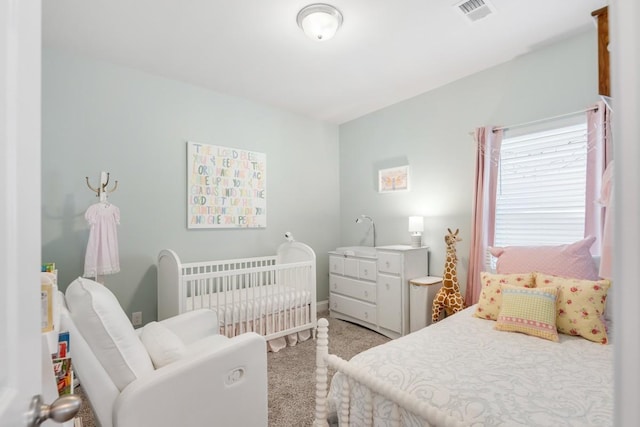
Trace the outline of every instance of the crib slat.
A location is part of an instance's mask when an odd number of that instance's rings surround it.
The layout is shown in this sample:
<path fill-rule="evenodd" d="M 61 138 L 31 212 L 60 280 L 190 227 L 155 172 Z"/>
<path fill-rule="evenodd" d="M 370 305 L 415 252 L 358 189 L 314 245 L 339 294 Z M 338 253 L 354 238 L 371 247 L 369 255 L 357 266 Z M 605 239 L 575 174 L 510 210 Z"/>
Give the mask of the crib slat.
<path fill-rule="evenodd" d="M 277 265 L 275 257 L 262 257 L 264 258 L 221 262 L 182 264 L 182 272 L 180 297 L 184 302 L 182 310 L 186 311 L 198 308 L 209 308 L 217 312 L 220 324 L 220 332 L 230 337 L 247 331 L 255 331 L 270 339 L 307 329 L 313 329 L 315 338 L 315 317 L 311 314 L 312 300 L 315 296 L 315 278 L 311 273 L 315 269 L 314 261 Z"/>

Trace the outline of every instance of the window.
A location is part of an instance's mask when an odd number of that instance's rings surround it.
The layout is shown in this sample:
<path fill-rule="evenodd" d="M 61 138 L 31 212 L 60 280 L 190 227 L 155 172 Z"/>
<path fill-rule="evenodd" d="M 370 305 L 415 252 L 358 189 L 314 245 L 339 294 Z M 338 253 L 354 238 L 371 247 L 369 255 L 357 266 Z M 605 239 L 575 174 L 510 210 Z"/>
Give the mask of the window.
<path fill-rule="evenodd" d="M 506 134 L 501 147 L 501 160 L 499 165 L 495 225 L 495 246 L 521 245 L 554 245 L 570 243 L 583 238 L 585 226 L 585 206 L 587 147 L 587 120 L 580 124 L 511 137 Z"/>

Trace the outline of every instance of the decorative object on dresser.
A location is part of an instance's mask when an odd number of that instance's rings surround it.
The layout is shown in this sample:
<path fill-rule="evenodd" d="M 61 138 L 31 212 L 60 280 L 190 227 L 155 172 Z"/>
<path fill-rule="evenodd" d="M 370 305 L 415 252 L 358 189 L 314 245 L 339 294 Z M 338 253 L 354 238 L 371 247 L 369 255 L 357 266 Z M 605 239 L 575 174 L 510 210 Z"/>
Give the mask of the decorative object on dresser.
<path fill-rule="evenodd" d="M 316 309 L 316 259 L 314 249 L 303 243 L 297 242 L 288 231 L 285 235 L 288 241 L 279 246 L 275 255 L 240 259 L 182 263 L 177 253 L 169 249 L 162 250 L 158 256 L 158 319 L 162 319 L 202 308 L 208 308 L 216 311 L 220 324 L 220 333 L 230 337 L 249 331 L 253 331 L 265 336 L 270 350 L 274 351 L 307 339 L 315 332 L 317 316 Z"/>
<path fill-rule="evenodd" d="M 330 252 L 330 313 L 331 317 L 356 323 L 392 338 L 397 338 L 409 333 L 409 279 L 428 275 L 428 247 L 414 248 L 407 245 L 393 245 L 373 248 L 357 246 L 339 248 Z"/>
<path fill-rule="evenodd" d="M 444 311 L 447 317 L 465 308 L 464 307 L 464 300 L 460 292 L 458 283 L 456 270 L 457 266 L 456 242 L 463 240 L 458 236 L 459 228 L 454 233 L 449 228 L 444 240 L 447 246 L 446 253 L 446 260 L 443 281 L 443 285 L 433 301 L 432 316 L 432 322 L 437 322 Z"/>

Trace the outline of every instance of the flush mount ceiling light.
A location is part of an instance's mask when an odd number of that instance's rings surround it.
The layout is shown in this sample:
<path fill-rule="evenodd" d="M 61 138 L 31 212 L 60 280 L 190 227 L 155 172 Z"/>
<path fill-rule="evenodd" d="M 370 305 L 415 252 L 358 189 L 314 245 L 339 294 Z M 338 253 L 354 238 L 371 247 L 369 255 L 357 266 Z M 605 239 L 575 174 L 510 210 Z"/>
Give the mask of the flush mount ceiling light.
<path fill-rule="evenodd" d="M 301 9 L 297 16 L 297 23 L 307 36 L 317 41 L 323 41 L 331 39 L 340 27 L 343 21 L 343 17 L 340 11 L 334 7 L 327 4 L 318 3 L 311 4 Z"/>

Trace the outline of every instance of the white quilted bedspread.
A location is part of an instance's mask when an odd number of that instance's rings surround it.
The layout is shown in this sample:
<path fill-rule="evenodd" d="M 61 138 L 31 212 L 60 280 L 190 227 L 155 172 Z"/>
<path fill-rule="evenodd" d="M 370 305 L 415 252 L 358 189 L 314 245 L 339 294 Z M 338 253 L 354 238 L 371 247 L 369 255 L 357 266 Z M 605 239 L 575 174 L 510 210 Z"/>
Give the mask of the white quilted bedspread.
<path fill-rule="evenodd" d="M 366 351 L 354 357 L 351 361 L 365 367 L 374 375 L 432 403 L 466 424 L 474 426 L 594 426 L 601 427 L 613 425 L 613 346 L 595 343 L 582 338 L 561 335 L 558 343 L 518 333 L 497 331 L 493 329 L 495 322 L 472 317 L 475 307 L 471 307 L 425 329 Z M 352 391 L 351 414 L 351 425 L 367 425 L 363 417 L 365 403 L 363 397 L 369 395 L 356 386 Z M 377 396 L 373 400 L 375 426 L 390 426 L 389 418 L 391 403 Z M 331 383 L 330 406 L 334 411 L 345 377 L 336 373 Z M 402 425 L 425 425 L 412 415 L 402 412 Z"/>

